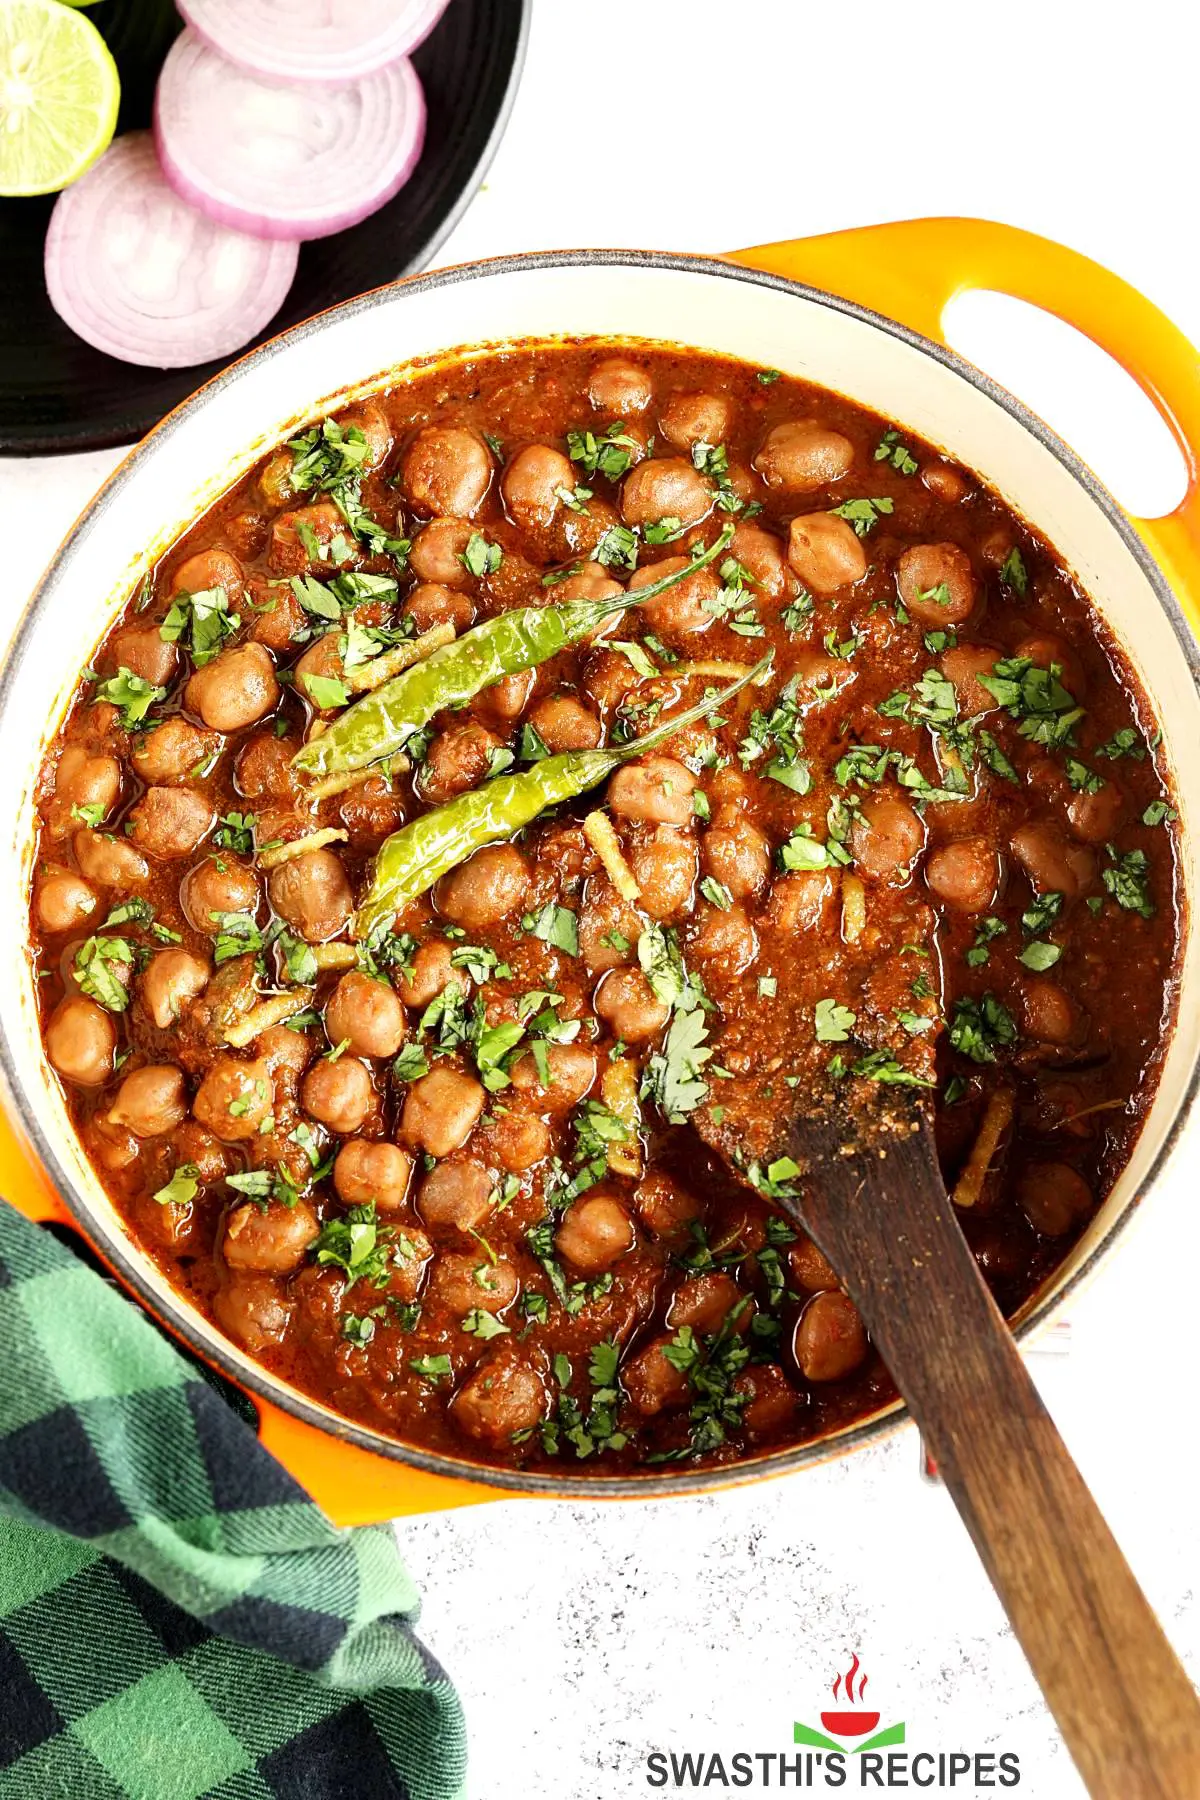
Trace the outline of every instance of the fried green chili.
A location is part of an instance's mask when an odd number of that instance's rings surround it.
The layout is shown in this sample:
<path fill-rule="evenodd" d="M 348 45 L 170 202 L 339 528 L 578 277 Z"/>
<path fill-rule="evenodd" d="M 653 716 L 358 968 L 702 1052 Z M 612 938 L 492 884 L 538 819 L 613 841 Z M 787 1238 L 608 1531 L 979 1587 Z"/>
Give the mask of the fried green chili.
<path fill-rule="evenodd" d="M 307 777 L 336 775 L 361 769 L 398 750 L 441 710 L 463 705 L 506 676 L 534 668 L 593 631 L 608 618 L 630 606 L 643 604 L 713 561 L 727 549 L 735 528 L 727 523 L 711 547 L 693 556 L 688 566 L 619 599 L 514 609 L 489 619 L 372 692 L 343 712 L 322 735 L 307 742 L 292 759 L 295 767 Z"/>
<path fill-rule="evenodd" d="M 683 729 L 711 713 L 766 671 L 772 660 L 768 655 L 737 681 L 629 744 L 553 755 L 520 772 L 497 777 L 410 822 L 387 838 L 377 853 L 371 885 L 356 915 L 355 936 L 367 940 L 382 926 L 388 926 L 397 913 L 482 847 L 507 840 L 548 808 L 569 801 L 604 780 L 619 764 L 652 750 Z"/>

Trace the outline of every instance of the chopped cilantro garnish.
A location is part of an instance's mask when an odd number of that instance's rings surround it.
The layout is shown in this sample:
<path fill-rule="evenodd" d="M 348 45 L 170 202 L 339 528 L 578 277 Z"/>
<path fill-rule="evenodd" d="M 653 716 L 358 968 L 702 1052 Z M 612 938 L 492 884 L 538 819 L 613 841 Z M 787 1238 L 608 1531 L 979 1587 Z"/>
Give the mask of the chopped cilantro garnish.
<path fill-rule="evenodd" d="M 654 993 L 663 1004 L 673 1007 L 685 1001 L 689 991 L 689 978 L 683 964 L 676 932 L 655 922 L 643 931 L 638 942 L 638 959 Z"/>
<path fill-rule="evenodd" d="M 549 748 L 534 726 L 528 723 L 522 725 L 518 741 L 517 760 L 523 764 L 543 760 L 550 755 Z"/>
<path fill-rule="evenodd" d="M 1052 664 L 1047 668 L 1037 665 L 1028 656 L 997 660 L 993 674 L 978 676 L 980 683 L 1012 717 L 1020 720 L 1018 728 L 1021 735 L 1036 743 L 1054 748 L 1073 743 L 1075 726 L 1084 715 L 1084 711 L 1061 683 L 1061 665 Z"/>
<path fill-rule="evenodd" d="M 290 577 L 289 586 L 304 610 L 331 623 L 338 623 L 344 614 L 367 601 L 384 601 L 394 599 L 398 591 L 398 584 L 393 576 L 342 570 L 324 584 L 310 575 Z M 401 630 L 404 636 L 412 635 L 412 627 L 408 624 Z"/>
<path fill-rule="evenodd" d="M 1122 909 L 1134 912 L 1145 918 L 1154 917 L 1155 907 L 1148 893 L 1149 865 L 1145 852 L 1138 848 L 1121 854 L 1109 843 L 1107 851 L 1112 866 L 1103 870 L 1102 879 L 1106 891 Z"/>
<path fill-rule="evenodd" d="M 979 751 L 984 764 L 995 774 L 1015 784 L 1019 784 L 1020 779 L 1016 769 L 990 732 L 981 729 L 978 734 Z"/>
<path fill-rule="evenodd" d="M 95 690 L 95 699 L 108 703 L 120 709 L 122 726 L 129 731 L 136 730 L 143 724 L 150 709 L 166 696 L 167 689 L 153 684 L 122 665 L 116 674 L 98 683 Z"/>
<path fill-rule="evenodd" d="M 741 511 L 744 503 L 732 486 L 729 473 L 727 449 L 723 444 L 715 445 L 698 439 L 691 447 L 691 456 L 694 467 L 703 475 L 714 482 L 717 488 L 716 505 L 725 512 L 734 513 Z"/>
<path fill-rule="evenodd" d="M 137 952 L 133 943 L 121 937 L 94 936 L 86 939 L 75 952 L 73 963 L 75 977 L 82 992 L 109 1012 L 123 1013 L 129 1006 L 131 997 L 128 983 L 137 964 Z"/>
<path fill-rule="evenodd" d="M 909 1009 L 902 1009 L 896 1013 L 896 1021 L 907 1034 L 914 1037 L 923 1035 L 932 1029 L 936 1020 L 928 1014 L 919 1014 Z"/>
<path fill-rule="evenodd" d="M 550 900 L 536 913 L 526 913 L 521 920 L 522 929 L 551 946 L 573 957 L 579 955 L 578 917 L 575 911 Z"/>
<path fill-rule="evenodd" d="M 461 1322 L 462 1329 L 466 1333 L 484 1341 L 509 1333 L 510 1329 L 492 1313 L 478 1307 L 465 1315 Z"/>
<path fill-rule="evenodd" d="M 394 972 L 406 979 L 411 973 L 411 959 L 417 947 L 415 939 L 408 933 L 394 933 L 389 923 L 383 923 L 374 929 L 367 939 L 358 946 L 359 965 L 366 973 L 379 976 Z"/>
<path fill-rule="evenodd" d="M 326 1219 L 312 1247 L 312 1253 L 319 1264 L 339 1266 L 348 1276 L 351 1284 L 364 1278 L 381 1286 L 388 1280 L 392 1258 L 392 1230 L 378 1223 L 374 1201 L 350 1207 L 340 1215 Z"/>
<path fill-rule="evenodd" d="M 1145 760 L 1147 750 L 1139 732 L 1132 726 L 1118 730 L 1107 742 L 1096 749 L 1094 756 L 1108 760 L 1116 760 L 1127 757 L 1135 761 Z"/>
<path fill-rule="evenodd" d="M 392 1073 L 398 1081 L 411 1082 L 419 1079 L 429 1073 L 430 1064 L 422 1047 L 417 1042 L 409 1042 L 401 1050 L 395 1058 L 392 1065 Z"/>
<path fill-rule="evenodd" d="M 220 817 L 218 827 L 213 836 L 213 845 L 241 854 L 251 854 L 254 849 L 254 836 L 255 814 L 231 812 Z"/>
<path fill-rule="evenodd" d="M 701 894 L 714 906 L 723 911 L 731 910 L 733 902 L 732 894 L 719 880 L 711 876 L 704 876 L 699 885 Z"/>
<path fill-rule="evenodd" d="M 955 1002 L 949 1033 L 951 1044 L 958 1053 L 977 1063 L 995 1063 L 997 1049 L 1011 1046 L 1017 1039 L 1017 1028 L 1009 1012 L 992 993 L 987 992 L 978 1000 L 963 996 Z"/>
<path fill-rule="evenodd" d="M 476 578 L 482 579 L 497 572 L 503 561 L 503 551 L 500 545 L 489 541 L 477 530 L 470 537 L 460 559 L 467 571 Z"/>
<path fill-rule="evenodd" d="M 1027 934 L 1035 936 L 1043 932 L 1057 920 L 1062 910 L 1064 897 L 1061 892 L 1049 891 L 1036 897 L 1033 903 L 1022 915 L 1022 927 Z"/>
<path fill-rule="evenodd" d="M 920 466 L 902 440 L 898 431 L 894 429 L 887 429 L 874 452 L 874 460 L 888 462 L 899 474 L 914 475 Z"/>
<path fill-rule="evenodd" d="M 1034 939 L 1022 950 L 1019 960 L 1026 967 L 1038 973 L 1044 972 L 1054 966 L 1062 956 L 1061 946 L 1042 940 Z"/>
<path fill-rule="evenodd" d="M 480 985 L 492 978 L 506 979 L 512 976 L 512 970 L 509 964 L 503 961 L 491 948 L 464 943 L 457 946 L 451 954 L 452 967 L 465 969 L 473 981 Z"/>
<path fill-rule="evenodd" d="M 525 1033 L 525 1026 L 521 1020 L 509 1020 L 489 1026 L 485 1025 L 476 1034 L 473 1048 L 476 1065 L 483 1085 L 489 1092 L 496 1092 L 510 1084 L 508 1064 L 512 1053 L 520 1043 Z"/>
<path fill-rule="evenodd" d="M 750 1303 L 748 1296 L 732 1308 L 717 1334 L 698 1339 L 692 1327 L 683 1325 L 662 1352 L 667 1361 L 688 1378 L 694 1398 L 689 1411 L 691 1453 L 699 1454 L 718 1448 L 726 1441 L 727 1430 L 739 1428 L 747 1394 L 735 1391 L 734 1381 L 751 1357 L 750 1347 L 736 1326 Z M 677 1453 L 667 1452 L 664 1456 L 677 1459 Z"/>
<path fill-rule="evenodd" d="M 1007 932 L 1007 925 L 996 916 L 987 916 L 978 925 L 973 945 L 965 953 L 965 961 L 969 967 L 984 966 L 989 960 L 989 944 Z"/>
<path fill-rule="evenodd" d="M 1068 756 L 1064 762 L 1064 768 L 1070 785 L 1074 791 L 1086 794 L 1094 794 L 1102 790 L 1106 784 L 1103 778 L 1094 773 L 1079 759 Z"/>
<path fill-rule="evenodd" d="M 598 541 L 592 553 L 594 560 L 607 567 L 619 568 L 630 572 L 638 568 L 639 542 L 634 532 L 624 525 L 613 525 L 606 530 Z"/>
<path fill-rule="evenodd" d="M 153 1193 L 153 1200 L 162 1205 L 187 1205 L 194 1199 L 199 1189 L 199 1169 L 195 1163 L 185 1162 L 177 1166 L 169 1181 Z"/>
<path fill-rule="evenodd" d="M 817 1001 L 814 1014 L 816 1040 L 820 1043 L 837 1043 L 846 1042 L 856 1023 L 856 1013 L 829 997 Z"/>
<path fill-rule="evenodd" d="M 123 924 L 148 924 L 154 919 L 154 909 L 151 903 L 139 897 L 135 897 L 119 903 L 112 909 L 103 923 L 102 930 Z"/>
<path fill-rule="evenodd" d="M 806 871 L 826 868 L 848 862 L 850 858 L 843 846 L 835 841 L 823 843 L 814 836 L 811 825 L 803 822 L 794 828 L 788 839 L 780 848 L 779 857 L 784 869 L 790 871 Z"/>
<path fill-rule="evenodd" d="M 880 496 L 873 498 L 860 498 L 848 500 L 830 511 L 850 523 L 859 537 L 866 537 L 877 524 L 879 517 L 893 514 L 894 502 L 890 497 Z"/>
<path fill-rule="evenodd" d="M 316 488 L 328 489 L 360 473 L 369 452 L 368 439 L 358 426 L 343 427 L 336 420 L 327 419 L 322 424 L 288 442 L 288 448 L 292 453 L 291 484 L 298 492 Z"/>
<path fill-rule="evenodd" d="M 386 1314 L 386 1307 L 381 1306 L 364 1315 L 356 1315 L 352 1313 L 343 1313 L 341 1323 L 342 1336 L 349 1343 L 358 1348 L 365 1348 L 374 1340 L 377 1319 Z"/>
<path fill-rule="evenodd" d="M 781 621 L 788 632 L 796 632 L 802 629 L 811 621 L 815 608 L 815 603 L 811 594 L 805 591 L 780 612 Z"/>
<path fill-rule="evenodd" d="M 702 1073 L 713 1053 L 707 1042 L 704 995 L 684 967 L 675 932 L 654 923 L 644 930 L 638 943 L 638 960 L 657 998 L 673 1011 L 663 1048 L 651 1055 L 643 1073 L 641 1095 L 654 1100 L 672 1123 L 678 1123 L 707 1096 L 708 1084 Z"/>
<path fill-rule="evenodd" d="M 237 630 L 241 622 L 240 615 L 229 612 L 228 597 L 224 589 L 218 587 L 190 593 L 182 590 L 175 593 L 168 611 L 159 627 L 159 635 L 164 642 L 178 642 L 186 637 L 193 661 L 198 666 L 204 666 L 217 655 L 225 639 Z"/>
<path fill-rule="evenodd" d="M 706 1043 L 707 1029 L 703 1011 L 697 1006 L 694 1010 L 677 1010 L 672 1017 L 663 1049 L 650 1057 L 643 1078 L 642 1093 L 657 1103 L 670 1122 L 678 1123 L 706 1097 L 709 1088 L 701 1072 L 713 1053 Z"/>
<path fill-rule="evenodd" d="M 339 678 L 320 675 L 315 673 L 303 672 L 300 677 L 300 682 L 306 694 L 319 710 L 331 710 L 345 707 L 349 702 L 349 692 L 344 682 Z"/>
<path fill-rule="evenodd" d="M 453 1370 L 449 1355 L 445 1353 L 409 1359 L 409 1366 L 414 1372 L 433 1385 L 452 1379 Z"/>
<path fill-rule="evenodd" d="M 621 423 L 614 423 L 598 435 L 589 430 L 573 430 L 566 433 L 569 459 L 579 464 L 588 477 L 598 474 L 612 481 L 618 481 L 628 471 L 634 458 L 642 448 L 638 440 L 623 430 Z"/>
<path fill-rule="evenodd" d="M 585 516 L 587 512 L 586 502 L 594 497 L 594 489 L 578 485 L 572 490 L 560 484 L 555 491 L 556 497 L 571 511 Z"/>
<path fill-rule="evenodd" d="M 311 1168 L 315 1170 L 319 1168 L 322 1160 L 321 1146 L 312 1127 L 306 1120 L 302 1120 L 288 1134 L 288 1141 L 297 1145 L 307 1157 Z"/>
<path fill-rule="evenodd" d="M 227 1185 L 265 1210 L 272 1199 L 290 1208 L 296 1204 L 299 1197 L 298 1190 L 282 1170 L 273 1171 L 264 1169 L 239 1172 L 227 1177 Z M 235 1101 L 231 1111 L 238 1105 Z"/>
<path fill-rule="evenodd" d="M 371 554 L 391 553 L 401 564 L 406 559 L 410 546 L 408 540 L 391 536 L 384 527 L 366 513 L 362 505 L 361 478 L 371 448 L 359 426 L 344 427 L 331 418 L 288 443 L 293 456 L 291 483 L 299 491 L 317 488 L 329 493 L 353 534 L 365 541 Z M 314 562 L 320 558 L 320 549 L 310 528 L 305 551 Z M 305 532 L 298 526 L 298 537 L 305 544 Z"/>
<path fill-rule="evenodd" d="M 882 1084 L 909 1087 L 934 1087 L 934 1082 L 919 1076 L 901 1065 L 895 1057 L 885 1050 L 876 1050 L 857 1060 L 849 1069 L 850 1074 L 861 1078 L 873 1080 Z"/>
<path fill-rule="evenodd" d="M 313 949 L 306 941 L 293 935 L 285 929 L 280 929 L 270 939 L 282 955 L 288 979 L 298 985 L 309 986 L 316 982 L 318 967 Z"/>
<path fill-rule="evenodd" d="M 1020 549 L 1013 545 L 999 571 L 1000 581 L 1022 596 L 1026 595 L 1028 584 L 1028 574 Z"/>
<path fill-rule="evenodd" d="M 252 915 L 225 913 L 217 916 L 213 922 L 218 926 L 214 942 L 214 961 L 217 966 L 233 958 L 247 954 L 258 954 L 264 947 L 263 934 Z"/>
<path fill-rule="evenodd" d="M 765 1169 L 756 1161 L 747 1165 L 746 1176 L 755 1189 L 769 1198 L 795 1197 L 793 1182 L 801 1173 L 800 1166 L 789 1156 L 785 1155 L 772 1161 Z"/>
<path fill-rule="evenodd" d="M 635 641 L 613 640 L 610 647 L 623 655 L 641 679 L 652 679 L 660 673 L 656 664 L 641 644 Z"/>

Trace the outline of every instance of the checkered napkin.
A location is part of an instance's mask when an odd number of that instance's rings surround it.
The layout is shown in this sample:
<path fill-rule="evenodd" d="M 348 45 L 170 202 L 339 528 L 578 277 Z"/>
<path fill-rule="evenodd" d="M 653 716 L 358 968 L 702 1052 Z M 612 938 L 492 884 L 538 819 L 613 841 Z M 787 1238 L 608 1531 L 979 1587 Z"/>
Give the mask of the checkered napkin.
<path fill-rule="evenodd" d="M 418 1598 L 387 1527 L 339 1531 L 330 1524 L 218 1393 L 134 1307 L 57 1242 L 0 1201 L 0 1798 L 6 1800 L 331 1800 L 462 1800 L 466 1740 L 459 1701 L 446 1675 L 413 1634 Z"/>

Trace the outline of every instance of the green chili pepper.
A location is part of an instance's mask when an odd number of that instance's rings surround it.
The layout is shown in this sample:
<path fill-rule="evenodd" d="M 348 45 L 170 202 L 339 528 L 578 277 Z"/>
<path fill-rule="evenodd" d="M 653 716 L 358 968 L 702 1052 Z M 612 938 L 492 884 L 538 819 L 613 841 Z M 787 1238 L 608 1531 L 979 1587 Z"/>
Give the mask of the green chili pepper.
<path fill-rule="evenodd" d="M 543 759 L 527 770 L 497 777 L 410 822 L 387 838 L 377 853 L 372 882 L 355 919 L 355 936 L 366 940 L 397 913 L 479 849 L 510 838 L 548 808 L 573 799 L 606 778 L 619 764 L 649 751 L 719 707 L 769 668 L 772 658 L 769 654 L 742 678 L 639 739 L 621 746 L 564 753 Z"/>
<path fill-rule="evenodd" d="M 517 608 L 489 619 L 367 695 L 343 712 L 322 735 L 307 742 L 292 759 L 295 767 L 308 777 L 326 776 L 359 770 L 398 750 L 440 710 L 460 706 L 506 676 L 538 666 L 593 631 L 601 622 L 629 606 L 643 604 L 716 559 L 728 546 L 735 528 L 727 523 L 712 546 L 692 558 L 688 566 L 618 600 L 565 603 L 557 606 Z"/>

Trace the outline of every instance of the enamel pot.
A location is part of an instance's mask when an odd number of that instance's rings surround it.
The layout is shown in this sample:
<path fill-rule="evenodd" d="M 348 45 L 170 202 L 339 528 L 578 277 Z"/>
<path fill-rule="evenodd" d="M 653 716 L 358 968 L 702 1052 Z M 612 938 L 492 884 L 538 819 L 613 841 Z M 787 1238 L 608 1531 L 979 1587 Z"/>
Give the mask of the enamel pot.
<path fill-rule="evenodd" d="M 0 680 L 0 838 L 12 873 L 0 890 L 0 935 L 15 951 L 0 963 L 0 1062 L 10 1122 L 0 1139 L 0 1190 L 32 1216 L 75 1225 L 143 1304 L 183 1341 L 252 1395 L 266 1442 L 335 1518 L 346 1523 L 461 1504 L 502 1493 L 611 1497 L 690 1492 L 792 1470 L 863 1443 L 904 1416 L 898 1404 L 833 1436 L 719 1470 L 604 1479 L 577 1474 L 523 1475 L 409 1447 L 340 1418 L 251 1361 L 185 1302 L 129 1237 L 72 1133 L 58 1085 L 43 1056 L 26 942 L 35 781 L 46 743 L 61 721 L 82 667 L 142 576 L 185 527 L 261 457 L 306 422 L 391 379 L 402 365 L 452 357 L 466 347 L 563 336 L 665 340 L 772 366 L 832 389 L 912 430 L 976 472 L 1055 547 L 1096 605 L 1154 702 L 1181 810 L 1183 927 L 1200 898 L 1200 662 L 1187 618 L 1200 606 L 1200 514 L 1191 444 L 1200 444 L 1200 371 L 1195 352 L 1151 304 L 1107 271 L 1056 245 L 1004 227 L 963 220 L 928 220 L 759 249 L 722 261 L 661 254 L 576 252 L 509 258 L 418 276 L 342 305 L 270 341 L 201 389 L 132 451 L 74 527 L 24 611 Z M 946 301 L 969 286 L 1007 291 L 1060 313 L 1117 357 L 1149 393 L 1185 451 L 1192 485 L 1178 512 L 1155 522 L 1129 520 L 1074 454 L 1019 403 L 944 346 L 938 328 Z M 1177 1020 L 1165 1052 L 1158 1091 L 1126 1170 L 1055 1278 L 1028 1304 L 1016 1327 L 1023 1334 L 1046 1322 L 1075 1283 L 1118 1247 L 1123 1228 L 1154 1185 L 1195 1097 L 1200 1046 L 1200 947 L 1187 933 Z"/>

